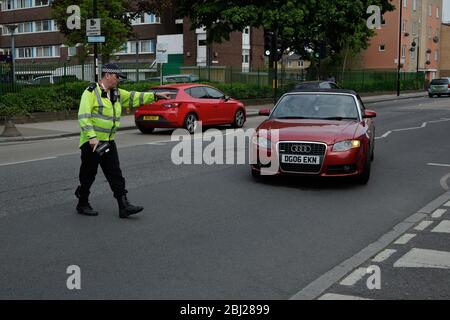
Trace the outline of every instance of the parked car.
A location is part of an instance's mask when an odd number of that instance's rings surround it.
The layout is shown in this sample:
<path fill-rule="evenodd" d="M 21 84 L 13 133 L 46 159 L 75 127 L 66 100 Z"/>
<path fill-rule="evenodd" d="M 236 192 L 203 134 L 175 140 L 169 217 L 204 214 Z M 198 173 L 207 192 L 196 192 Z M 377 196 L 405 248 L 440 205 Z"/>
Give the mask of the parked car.
<path fill-rule="evenodd" d="M 199 81 L 199 77 L 195 75 L 191 74 L 181 74 L 177 75 L 163 76 L 163 82 L 166 83 L 190 83 L 197 82 Z M 154 82 L 159 82 L 161 81 L 161 77 L 153 77 L 148 79 L 147 80 L 147 81 Z"/>
<path fill-rule="evenodd" d="M 138 129 L 143 133 L 151 133 L 156 128 L 186 128 L 190 133 L 194 132 L 197 121 L 201 121 L 204 126 L 215 125 L 230 124 L 237 128 L 241 128 L 244 124 L 246 120 L 246 111 L 242 102 L 231 98 L 212 86 L 197 84 L 173 84 L 154 87 L 150 91 L 159 92 L 170 92 L 172 98 L 168 100 L 160 100 L 153 103 L 141 106 L 135 112 L 135 122 Z"/>
<path fill-rule="evenodd" d="M 375 135 L 374 118 L 377 113 L 365 109 L 363 102 L 357 93 L 349 90 L 321 89 L 314 90 L 299 90 L 283 95 L 275 106 L 272 112 L 268 109 L 260 111 L 260 115 L 269 115 L 269 119 L 265 121 L 257 128 L 255 136 L 252 140 L 252 146 L 257 148 L 259 152 L 272 152 L 279 161 L 279 167 L 275 169 L 274 175 L 313 175 L 326 177 L 333 176 L 355 176 L 360 182 L 365 184 L 369 181 L 371 169 L 371 163 L 374 157 Z M 259 161 L 251 166 L 252 176 L 259 177 L 264 166 L 264 162 Z M 268 133 L 270 129 L 278 129 L 279 136 L 278 141 L 274 141 Z"/>
<path fill-rule="evenodd" d="M 432 80 L 429 87 L 428 92 L 429 97 L 431 98 L 435 96 L 439 97 L 442 95 L 450 95 L 450 78 L 438 78 Z"/>
<path fill-rule="evenodd" d="M 35 85 L 52 84 L 57 84 L 65 81 L 66 82 L 71 82 L 76 81 L 78 80 L 76 76 L 74 75 L 65 75 L 67 76 L 61 75 L 49 75 L 45 76 L 41 76 L 36 78 L 31 81 L 31 84 Z"/>
<path fill-rule="evenodd" d="M 340 89 L 340 88 L 336 83 L 329 81 L 307 81 L 309 82 L 304 82 L 300 83 L 295 86 L 295 90 L 308 89 Z"/>

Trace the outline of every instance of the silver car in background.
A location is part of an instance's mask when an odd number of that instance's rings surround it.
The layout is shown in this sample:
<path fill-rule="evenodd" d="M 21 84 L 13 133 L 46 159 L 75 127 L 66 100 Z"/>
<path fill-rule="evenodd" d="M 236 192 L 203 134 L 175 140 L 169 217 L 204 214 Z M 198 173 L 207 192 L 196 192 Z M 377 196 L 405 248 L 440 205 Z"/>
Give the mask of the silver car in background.
<path fill-rule="evenodd" d="M 450 78 L 438 78 L 432 80 L 429 87 L 428 92 L 429 97 L 432 98 L 433 96 L 437 96 L 439 97 L 442 95 L 450 95 Z"/>

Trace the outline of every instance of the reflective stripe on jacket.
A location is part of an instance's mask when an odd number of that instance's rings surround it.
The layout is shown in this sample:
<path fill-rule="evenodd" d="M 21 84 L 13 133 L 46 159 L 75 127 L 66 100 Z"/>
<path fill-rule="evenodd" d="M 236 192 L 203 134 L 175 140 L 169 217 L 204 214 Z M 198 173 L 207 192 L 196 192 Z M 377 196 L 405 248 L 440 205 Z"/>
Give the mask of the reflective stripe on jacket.
<path fill-rule="evenodd" d="M 80 103 L 78 115 L 78 119 L 81 130 L 80 139 L 80 146 L 87 142 L 91 138 L 95 137 L 100 141 L 114 140 L 116 131 L 120 125 L 120 118 L 122 111 L 122 106 L 133 108 L 155 101 L 155 96 L 153 92 L 143 92 L 127 91 L 122 89 L 118 89 L 119 93 L 119 97 L 113 106 L 111 101 L 106 97 L 102 97 L 102 91 L 100 86 L 98 84 L 91 86 L 84 91 Z"/>

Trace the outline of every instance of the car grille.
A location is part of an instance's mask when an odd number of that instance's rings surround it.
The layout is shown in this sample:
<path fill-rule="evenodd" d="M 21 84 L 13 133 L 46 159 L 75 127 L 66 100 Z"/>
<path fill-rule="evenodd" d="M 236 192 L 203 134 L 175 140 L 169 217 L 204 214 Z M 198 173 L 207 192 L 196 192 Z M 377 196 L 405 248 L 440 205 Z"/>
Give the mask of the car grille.
<path fill-rule="evenodd" d="M 319 143 L 308 143 L 286 142 L 279 142 L 279 158 L 280 166 L 281 170 L 285 172 L 306 173 L 319 173 L 322 167 L 323 162 L 326 150 L 326 145 Z M 299 155 L 320 156 L 320 165 L 302 164 L 289 164 L 280 162 L 283 154 Z M 301 152 L 294 152 L 290 149 L 294 146 L 307 146 L 311 147 L 311 151 L 309 153 Z"/>

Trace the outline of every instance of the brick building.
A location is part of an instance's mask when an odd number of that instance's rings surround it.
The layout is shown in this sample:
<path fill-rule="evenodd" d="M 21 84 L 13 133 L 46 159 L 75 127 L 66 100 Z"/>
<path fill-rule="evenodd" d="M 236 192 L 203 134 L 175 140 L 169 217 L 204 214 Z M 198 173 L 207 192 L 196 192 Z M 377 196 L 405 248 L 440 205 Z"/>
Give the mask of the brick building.
<path fill-rule="evenodd" d="M 388 12 L 384 15 L 381 29 L 375 30 L 377 34 L 371 39 L 369 48 L 362 53 L 359 64 L 353 65 L 360 68 L 375 70 L 396 70 L 398 60 L 399 29 L 400 27 L 399 18 L 399 6 L 403 5 L 402 12 L 401 57 L 402 71 L 407 72 L 424 71 L 428 80 L 439 76 L 440 50 L 441 26 L 442 22 L 442 0 L 395 0 L 391 2 L 396 6 L 396 10 Z M 411 50 L 413 41 L 417 44 L 413 52 Z"/>

